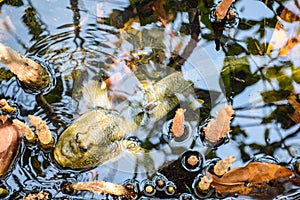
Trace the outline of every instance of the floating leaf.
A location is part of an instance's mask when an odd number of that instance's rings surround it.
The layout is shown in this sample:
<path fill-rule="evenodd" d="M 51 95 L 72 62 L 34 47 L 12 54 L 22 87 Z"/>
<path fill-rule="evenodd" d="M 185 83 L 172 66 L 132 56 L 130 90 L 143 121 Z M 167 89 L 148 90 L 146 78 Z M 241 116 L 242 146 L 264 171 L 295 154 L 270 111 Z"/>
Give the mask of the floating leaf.
<path fill-rule="evenodd" d="M 291 170 L 279 165 L 275 164 L 268 163 L 262 162 L 252 162 L 245 166 L 233 169 L 224 174 L 222 177 L 219 177 L 208 172 L 207 172 L 206 176 L 211 176 L 213 179 L 211 186 L 216 189 L 217 192 L 221 194 L 235 194 L 235 193 L 251 195 L 266 195 L 266 193 L 261 191 L 266 191 L 269 189 L 273 191 L 281 187 L 283 183 L 289 182 L 296 178 L 294 174 Z"/>
<path fill-rule="evenodd" d="M 293 37 L 289 39 L 288 40 L 284 46 L 280 49 L 278 55 L 281 56 L 285 56 L 290 52 L 292 48 L 296 46 L 298 44 L 300 44 L 300 38 L 296 36 L 294 37 Z"/>

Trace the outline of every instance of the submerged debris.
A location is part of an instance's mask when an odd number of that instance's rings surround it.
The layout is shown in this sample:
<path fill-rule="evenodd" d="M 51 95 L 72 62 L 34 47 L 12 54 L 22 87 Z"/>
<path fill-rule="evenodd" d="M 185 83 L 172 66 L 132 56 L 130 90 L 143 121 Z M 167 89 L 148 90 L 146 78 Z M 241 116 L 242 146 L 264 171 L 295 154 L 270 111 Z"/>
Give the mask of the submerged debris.
<path fill-rule="evenodd" d="M 54 141 L 54 140 L 52 136 L 48 126 L 47 125 L 45 121 L 44 121 L 39 117 L 31 115 L 28 115 L 28 118 L 30 122 L 34 127 L 37 133 L 38 137 L 39 140 L 42 147 L 46 149 L 53 147 Z"/>
<path fill-rule="evenodd" d="M 210 142 L 216 143 L 217 142 L 224 138 L 229 131 L 230 133 L 230 122 L 234 113 L 234 111 L 230 105 L 229 105 L 222 107 L 217 113 L 217 115 L 215 119 L 211 120 L 203 130 L 204 131 L 205 139 L 209 141 Z"/>

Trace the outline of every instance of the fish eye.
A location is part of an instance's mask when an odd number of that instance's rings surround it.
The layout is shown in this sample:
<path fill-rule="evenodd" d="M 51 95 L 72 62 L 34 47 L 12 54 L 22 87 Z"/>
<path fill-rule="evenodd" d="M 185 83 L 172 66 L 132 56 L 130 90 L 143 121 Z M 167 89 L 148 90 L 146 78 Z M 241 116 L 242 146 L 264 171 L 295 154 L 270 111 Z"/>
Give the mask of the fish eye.
<path fill-rule="evenodd" d="M 85 146 L 81 147 L 79 147 L 82 152 L 87 152 L 89 149 L 89 147 Z"/>

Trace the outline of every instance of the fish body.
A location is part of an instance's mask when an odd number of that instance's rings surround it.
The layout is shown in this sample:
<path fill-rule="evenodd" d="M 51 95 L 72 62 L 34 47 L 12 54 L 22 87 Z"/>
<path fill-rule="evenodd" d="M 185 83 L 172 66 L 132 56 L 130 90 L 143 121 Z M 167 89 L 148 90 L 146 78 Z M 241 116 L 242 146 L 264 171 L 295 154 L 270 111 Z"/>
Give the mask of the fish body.
<path fill-rule="evenodd" d="M 122 142 L 128 133 L 137 129 L 141 123 L 141 119 L 135 116 L 124 116 L 124 112 L 111 110 L 107 104 L 108 98 L 104 97 L 100 98 L 89 92 L 87 96 L 102 100 L 100 108 L 91 110 L 87 112 L 74 121 L 60 136 L 54 150 L 54 158 L 61 166 L 75 169 L 95 167 L 119 155 L 122 150 Z M 183 94 L 189 92 L 193 84 L 189 81 L 185 80 L 181 72 L 174 72 L 156 83 L 153 87 L 150 87 L 145 90 L 143 95 L 147 105 L 151 104 L 150 108 L 146 112 L 146 116 L 155 121 L 160 119 L 177 106 L 179 102 L 178 94 L 182 95 Z M 100 87 L 94 87 L 97 91 L 98 94 L 107 95 L 104 88 L 102 84 Z M 125 101 L 123 108 L 128 108 L 131 114 L 130 109 L 127 105 L 131 104 Z M 84 89 L 83 93 L 90 90 Z"/>

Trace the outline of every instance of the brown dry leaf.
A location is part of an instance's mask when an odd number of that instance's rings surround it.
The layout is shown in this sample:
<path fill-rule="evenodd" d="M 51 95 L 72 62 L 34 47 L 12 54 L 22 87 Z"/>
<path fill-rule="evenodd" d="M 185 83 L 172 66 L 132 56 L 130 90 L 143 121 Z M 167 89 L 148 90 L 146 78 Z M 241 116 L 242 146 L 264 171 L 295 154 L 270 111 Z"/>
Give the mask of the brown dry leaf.
<path fill-rule="evenodd" d="M 228 169 L 236 159 L 234 156 L 228 156 L 228 157 L 224 159 L 217 162 L 214 166 L 214 173 L 219 176 L 221 176 L 225 174 L 228 170 Z"/>
<path fill-rule="evenodd" d="M 128 190 L 125 186 L 120 185 L 109 182 L 107 182 L 100 180 L 96 180 L 98 181 L 82 182 L 74 183 L 70 186 L 75 190 L 86 190 L 95 193 L 104 194 L 108 194 L 115 195 L 120 197 L 133 198 L 131 197 L 135 196 L 134 191 L 132 191 Z"/>
<path fill-rule="evenodd" d="M 45 121 L 44 121 L 39 117 L 31 115 L 28 115 L 28 118 L 30 122 L 34 127 L 37 133 L 38 137 L 39 140 L 42 147 L 46 149 L 52 147 L 54 143 L 54 140 L 52 136 L 48 126 L 47 125 Z"/>
<path fill-rule="evenodd" d="M 233 169 L 224 174 L 221 178 L 208 172 L 207 173 L 208 176 L 212 176 L 213 180 L 211 186 L 216 189 L 217 192 L 221 194 L 235 194 L 235 193 L 251 195 L 260 195 L 255 193 L 261 189 L 267 189 L 271 187 L 276 187 L 276 185 L 281 187 L 283 183 L 290 181 L 295 177 L 294 172 L 282 166 L 274 164 L 261 162 L 252 162 L 245 166 Z"/>
<path fill-rule="evenodd" d="M 187 110 L 180 108 L 179 109 L 178 108 L 174 117 L 172 126 L 171 131 L 172 129 L 172 135 L 173 133 L 174 137 L 181 137 L 184 133 L 184 122 L 185 118 L 184 117 L 184 112 Z"/>
<path fill-rule="evenodd" d="M 217 112 L 217 115 L 215 119 L 211 120 L 203 130 L 204 130 L 205 139 L 211 142 L 217 142 L 226 136 L 227 133 L 230 132 L 230 122 L 234 113 L 232 106 L 228 105 L 227 105 L 223 107 Z"/>

